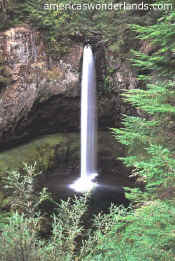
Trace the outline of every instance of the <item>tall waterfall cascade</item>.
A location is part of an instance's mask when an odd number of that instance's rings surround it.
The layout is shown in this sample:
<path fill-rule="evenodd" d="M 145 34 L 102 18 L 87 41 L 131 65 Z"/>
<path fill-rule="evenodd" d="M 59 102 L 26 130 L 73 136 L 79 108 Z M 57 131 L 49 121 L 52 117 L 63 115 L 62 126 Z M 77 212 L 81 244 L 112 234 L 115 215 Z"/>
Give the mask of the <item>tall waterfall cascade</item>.
<path fill-rule="evenodd" d="M 80 178 L 73 183 L 70 187 L 76 191 L 81 192 L 86 192 L 90 191 L 93 187 L 98 185 L 92 181 L 97 175 L 97 123 L 96 100 L 96 84 L 95 65 L 93 53 L 89 44 L 84 47 L 83 58 L 82 80 L 81 83 L 81 172 Z"/>

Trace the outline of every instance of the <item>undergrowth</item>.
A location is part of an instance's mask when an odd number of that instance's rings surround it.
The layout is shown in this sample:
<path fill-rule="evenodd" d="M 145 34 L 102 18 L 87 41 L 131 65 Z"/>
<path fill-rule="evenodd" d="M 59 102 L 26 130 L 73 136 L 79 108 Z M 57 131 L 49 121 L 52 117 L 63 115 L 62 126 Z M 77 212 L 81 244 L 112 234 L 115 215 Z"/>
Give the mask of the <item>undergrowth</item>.
<path fill-rule="evenodd" d="M 44 214 L 32 207 L 29 213 L 26 209 L 28 200 L 32 206 L 38 205 L 40 201 L 48 200 L 50 196 L 45 189 L 38 198 L 29 196 L 31 192 L 31 188 L 36 175 L 34 167 L 25 166 L 25 173 L 24 177 L 18 172 L 11 172 L 6 181 L 9 185 L 5 188 L 11 188 L 16 198 L 10 204 L 16 208 L 12 207 L 9 217 L 2 218 L 0 224 L 0 229 L 1 233 L 0 238 L 0 261 L 40 261 L 38 260 L 47 261 L 90 261 L 102 260 L 121 261 L 150 261 L 154 260 L 167 261 L 175 260 L 175 233 L 174 229 L 175 223 L 175 205 L 173 200 L 162 201 L 158 199 L 148 201 L 135 209 L 131 206 L 127 209 L 121 206 L 117 206 L 111 205 L 110 212 L 107 214 L 100 213 L 94 217 L 93 225 L 88 228 L 84 228 L 81 218 L 87 210 L 87 202 L 90 195 L 83 195 L 79 198 L 69 199 L 65 201 L 56 202 L 56 209 L 50 217 L 50 234 L 48 238 L 45 238 L 40 235 L 41 223 Z M 18 190 L 25 191 L 26 198 L 22 198 Z M 82 242 L 77 242 L 79 237 Z"/>

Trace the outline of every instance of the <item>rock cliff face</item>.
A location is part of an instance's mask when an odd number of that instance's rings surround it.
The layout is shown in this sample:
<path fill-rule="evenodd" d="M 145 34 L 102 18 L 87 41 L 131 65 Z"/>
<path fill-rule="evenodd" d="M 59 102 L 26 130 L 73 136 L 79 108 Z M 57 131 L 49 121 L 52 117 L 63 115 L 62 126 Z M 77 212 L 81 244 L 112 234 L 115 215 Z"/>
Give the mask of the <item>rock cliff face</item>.
<path fill-rule="evenodd" d="M 47 56 L 45 47 L 42 40 L 42 36 L 27 25 L 23 25 L 0 33 L 0 49 L 1 65 L 8 73 L 9 80 L 0 89 L 0 143 L 2 147 L 19 142 L 27 138 L 42 134 L 58 131 L 71 131 L 79 129 L 80 101 L 80 85 L 83 44 L 75 43 L 64 57 L 54 60 Z M 120 96 L 121 89 L 136 88 L 137 82 L 134 73 L 128 65 L 114 57 L 112 53 L 100 46 L 95 51 L 97 66 L 98 111 L 99 123 L 99 127 L 103 128 L 120 126 L 120 115 L 131 110 L 128 105 L 122 103 Z"/>

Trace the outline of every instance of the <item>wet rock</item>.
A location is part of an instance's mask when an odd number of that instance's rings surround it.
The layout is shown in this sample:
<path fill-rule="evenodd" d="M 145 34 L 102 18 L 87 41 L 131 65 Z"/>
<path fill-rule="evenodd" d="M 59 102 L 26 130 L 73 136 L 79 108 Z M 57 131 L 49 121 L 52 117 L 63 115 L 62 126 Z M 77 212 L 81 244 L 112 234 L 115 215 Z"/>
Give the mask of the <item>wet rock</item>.
<path fill-rule="evenodd" d="M 65 118 L 65 111 L 63 111 L 61 107 L 64 106 L 64 108 L 69 107 L 67 115 L 71 114 L 72 108 L 71 106 L 78 107 L 77 116 L 79 111 L 79 106 L 73 106 L 77 104 L 77 99 L 71 104 L 69 97 L 73 98 L 79 96 L 79 64 L 82 53 L 82 46 L 77 44 L 71 48 L 70 52 L 64 58 L 57 61 L 52 61 L 51 58 L 47 57 L 45 48 L 40 34 L 27 25 L 10 29 L 0 34 L 1 40 L 0 50 L 4 59 L 4 63 L 11 73 L 11 83 L 6 86 L 1 92 L 0 107 L 0 142 L 2 145 L 13 141 L 21 140 L 28 136 L 35 136 L 41 133 L 47 133 L 48 130 L 52 130 L 53 125 L 55 125 L 55 129 L 60 127 L 62 122 L 61 118 Z M 33 129 L 37 120 L 41 126 Z M 64 98 L 64 102 L 60 106 L 60 102 Z M 55 123 L 59 122 L 59 126 L 57 124 L 53 124 L 53 120 Z M 42 123 L 44 120 L 45 126 Z"/>
<path fill-rule="evenodd" d="M 1 41 L 0 48 L 0 54 L 3 58 L 5 67 L 8 72 L 10 81 L 6 82 L 0 93 L 0 141 L 1 149 L 9 147 L 33 137 L 43 134 L 65 131 L 78 131 L 80 126 L 80 89 L 83 43 L 74 43 L 67 54 L 54 60 L 47 55 L 46 48 L 42 40 L 42 35 L 28 25 L 13 27 L 12 28 L 0 34 Z M 124 104 L 121 98 L 121 89 L 125 89 L 136 88 L 138 84 L 135 73 L 126 61 L 123 61 L 102 45 L 95 49 L 97 77 L 97 91 L 98 116 L 99 128 L 104 129 L 111 127 L 119 127 L 121 124 L 121 113 L 134 113 L 130 105 Z"/>

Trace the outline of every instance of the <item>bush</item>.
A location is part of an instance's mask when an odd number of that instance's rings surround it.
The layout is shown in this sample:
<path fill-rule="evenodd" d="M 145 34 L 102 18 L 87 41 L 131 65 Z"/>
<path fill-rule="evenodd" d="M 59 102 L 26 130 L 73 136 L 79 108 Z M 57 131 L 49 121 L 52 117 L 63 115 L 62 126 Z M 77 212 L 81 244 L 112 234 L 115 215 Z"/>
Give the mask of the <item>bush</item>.
<path fill-rule="evenodd" d="M 100 260 L 109 261 L 150 261 L 154 260 L 167 261 L 173 261 L 175 258 L 175 251 L 174 247 L 175 241 L 175 235 L 174 231 L 175 221 L 175 208 L 173 200 L 163 202 L 159 200 L 146 202 L 140 207 L 134 210 L 130 207 L 126 209 L 120 205 L 119 207 L 112 205 L 108 214 L 104 214 L 100 213 L 94 217 L 94 221 L 92 225 L 88 227 L 85 226 L 83 216 L 87 210 L 87 201 L 89 196 L 88 194 L 79 198 L 69 199 L 66 201 L 60 201 L 55 212 L 50 218 L 51 233 L 48 239 L 41 237 L 40 233 L 43 217 L 40 212 L 33 208 L 34 213 L 26 211 L 27 202 L 27 198 L 24 198 L 23 208 L 24 212 L 21 214 L 21 208 L 15 212 L 11 212 L 11 216 L 0 222 L 0 229 L 1 233 L 0 238 L 0 261 L 59 261 L 102 261 Z M 9 180 L 10 188 L 14 190 L 14 195 L 19 196 L 19 203 L 23 200 L 19 191 L 23 191 L 22 186 L 26 187 L 26 177 L 20 179 L 16 172 L 15 177 L 18 186 Z M 30 177 L 28 184 L 32 184 L 32 180 L 34 167 L 26 167 L 33 173 Z M 41 201 L 39 196 L 33 200 Z M 41 196 L 42 200 L 45 197 Z M 28 194 L 26 189 L 26 196 Z M 15 204 L 21 207 L 21 205 Z"/>
<path fill-rule="evenodd" d="M 0 260 L 3 261 L 41 261 L 40 251 L 42 250 L 42 246 L 43 246 L 42 242 L 38 240 L 36 236 L 38 223 L 38 218 L 25 218 L 23 214 L 19 215 L 16 211 L 8 220 L 8 224 L 4 225 L 1 224 L 1 227 L 2 233 L 0 237 L 0 254 L 1 252 Z"/>
<path fill-rule="evenodd" d="M 24 168 L 20 171 L 16 170 L 12 171 L 8 171 L 7 176 L 2 178 L 3 179 L 4 187 L 6 191 L 7 194 L 9 194 L 8 202 L 10 206 L 11 210 L 16 211 L 16 209 L 19 213 L 23 213 L 28 217 L 34 217 L 39 208 L 39 206 L 42 202 L 47 200 L 50 198 L 48 193 L 47 192 L 46 188 L 45 188 L 40 192 L 36 192 L 35 189 L 35 177 L 41 174 L 36 172 L 36 164 L 30 166 L 26 164 L 24 164 Z"/>

